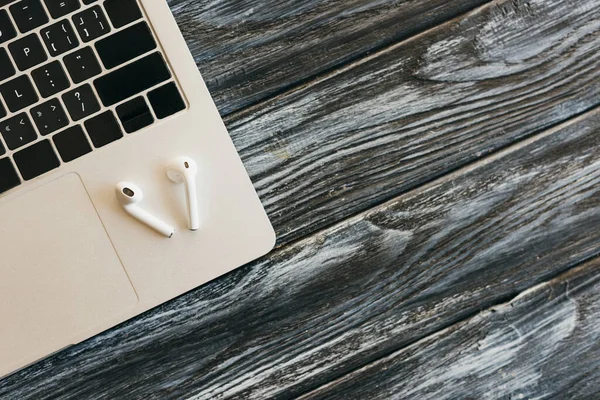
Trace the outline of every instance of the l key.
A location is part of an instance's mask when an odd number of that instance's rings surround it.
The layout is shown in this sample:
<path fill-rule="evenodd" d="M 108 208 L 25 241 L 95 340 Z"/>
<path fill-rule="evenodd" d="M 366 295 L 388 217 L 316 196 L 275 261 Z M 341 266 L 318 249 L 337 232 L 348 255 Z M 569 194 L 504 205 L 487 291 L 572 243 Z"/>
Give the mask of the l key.
<path fill-rule="evenodd" d="M 29 78 L 26 75 L 22 75 L 0 86 L 0 91 L 10 111 L 14 113 L 38 101 L 38 96 Z"/>

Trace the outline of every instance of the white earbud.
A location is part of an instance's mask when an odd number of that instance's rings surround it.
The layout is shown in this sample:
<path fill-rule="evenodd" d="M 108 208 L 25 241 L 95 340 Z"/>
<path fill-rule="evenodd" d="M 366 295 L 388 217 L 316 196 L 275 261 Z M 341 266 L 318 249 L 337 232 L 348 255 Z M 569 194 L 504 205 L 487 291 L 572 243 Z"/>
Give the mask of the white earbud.
<path fill-rule="evenodd" d="M 138 205 L 143 199 L 143 192 L 138 186 L 128 182 L 120 182 L 116 188 L 116 196 L 126 212 L 134 218 L 163 235 L 170 238 L 175 234 L 175 229 L 163 221 L 144 210 Z"/>
<path fill-rule="evenodd" d="M 188 217 L 188 226 L 190 230 L 194 231 L 198 230 L 200 225 L 198 209 L 198 200 L 196 184 L 196 178 L 198 169 L 195 161 L 188 157 L 178 157 L 169 163 L 167 167 L 167 175 L 170 180 L 176 183 L 183 183 L 185 186 Z"/>

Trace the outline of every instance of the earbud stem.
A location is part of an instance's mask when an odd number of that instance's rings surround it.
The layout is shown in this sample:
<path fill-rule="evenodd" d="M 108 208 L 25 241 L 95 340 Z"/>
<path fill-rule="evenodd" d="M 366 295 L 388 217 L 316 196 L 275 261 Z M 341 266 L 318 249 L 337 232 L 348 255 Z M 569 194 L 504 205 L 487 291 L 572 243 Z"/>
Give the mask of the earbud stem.
<path fill-rule="evenodd" d="M 195 176 L 187 176 L 185 188 L 186 188 L 186 202 L 188 210 L 188 226 L 191 231 L 197 231 L 200 227 L 200 221 L 198 207 L 198 203 L 196 183 Z"/>
<path fill-rule="evenodd" d="M 125 211 L 133 217 L 166 237 L 170 238 L 175 234 L 175 229 L 163 221 L 156 217 L 134 204 L 124 206 Z"/>

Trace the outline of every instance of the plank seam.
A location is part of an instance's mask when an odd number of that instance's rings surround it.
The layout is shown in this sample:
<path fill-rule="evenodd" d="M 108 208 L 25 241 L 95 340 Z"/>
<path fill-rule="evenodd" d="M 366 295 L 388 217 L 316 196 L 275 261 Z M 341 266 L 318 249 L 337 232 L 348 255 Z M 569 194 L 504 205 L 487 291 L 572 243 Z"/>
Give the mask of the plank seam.
<path fill-rule="evenodd" d="M 277 91 L 262 98 L 237 110 L 222 114 L 222 117 L 226 123 L 231 121 L 248 115 L 262 108 L 264 104 L 268 104 L 291 93 L 311 87 L 357 67 L 365 63 L 395 50 L 396 48 L 444 26 L 465 18 L 472 14 L 475 15 L 493 4 L 504 0 L 489 0 L 485 3 L 471 8 L 446 20 L 441 21 L 436 24 L 429 25 L 401 37 L 395 38 L 374 47 L 359 54 L 353 56 L 342 62 L 333 65 L 317 73 L 290 83 L 282 87 Z"/>
<path fill-rule="evenodd" d="M 368 208 L 359 209 L 344 218 L 323 226 L 316 230 L 287 242 L 278 243 L 273 250 L 280 250 L 299 243 L 313 236 L 317 235 L 333 230 L 336 226 L 356 220 L 361 218 L 362 214 L 367 214 L 372 210 L 397 201 L 404 197 L 413 196 L 425 191 L 448 180 L 450 180 L 504 157 L 518 150 L 522 147 L 536 142 L 562 129 L 567 126 L 578 122 L 585 119 L 590 115 L 600 111 L 600 103 L 596 103 L 591 106 L 572 116 L 566 119 L 547 126 L 540 130 L 536 130 L 516 141 L 511 142 L 492 151 L 478 158 L 457 166 L 439 175 L 433 175 L 425 181 L 400 191 L 392 193 L 386 198 L 374 203 Z"/>
<path fill-rule="evenodd" d="M 339 382 L 344 378 L 378 363 L 398 352 L 435 337 L 457 325 L 465 323 L 479 315 L 489 312 L 493 312 L 494 309 L 511 303 L 522 297 L 526 296 L 533 291 L 537 290 L 546 286 L 577 269 L 583 267 L 596 259 L 600 259 L 600 247 L 595 253 L 574 264 L 563 269 L 558 270 L 543 281 L 532 285 L 527 288 L 520 291 L 507 294 L 488 304 L 478 311 L 474 311 L 463 317 L 453 322 L 443 325 L 437 330 L 426 335 L 417 338 L 403 345 L 388 351 L 384 355 L 379 355 L 361 365 L 354 368 L 334 378 L 329 381 L 311 389 L 306 390 L 295 397 L 297 400 L 309 399 L 311 394 L 334 383 Z M 568 284 L 567 282 L 567 287 L 566 296 L 570 299 Z"/>

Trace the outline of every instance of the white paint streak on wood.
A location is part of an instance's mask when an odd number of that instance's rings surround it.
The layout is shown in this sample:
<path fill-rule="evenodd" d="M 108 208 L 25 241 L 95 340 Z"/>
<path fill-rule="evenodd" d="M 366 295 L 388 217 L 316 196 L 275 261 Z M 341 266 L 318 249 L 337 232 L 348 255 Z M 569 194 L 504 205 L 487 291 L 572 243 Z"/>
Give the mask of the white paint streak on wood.
<path fill-rule="evenodd" d="M 596 396 L 600 348 L 597 341 L 600 336 L 600 277 L 598 271 L 600 260 L 594 260 L 551 281 L 530 288 L 509 302 L 485 311 L 470 319 L 421 340 L 410 346 L 304 396 L 301 400 L 335 398 L 362 399 L 366 394 L 371 399 L 393 399 L 416 398 L 427 400 L 467 398 L 488 399 L 509 398 L 513 399 L 588 398 Z"/>
<path fill-rule="evenodd" d="M 600 238 L 597 227 L 600 222 L 600 160 L 600 113 L 596 111 L 511 149 L 490 161 L 486 160 L 419 190 L 352 218 L 307 239 L 301 240 L 188 296 L 183 297 L 65 354 L 65 358 L 54 360 L 51 368 L 26 371 L 0 383 L 0 396 L 11 388 L 23 398 L 36 397 L 41 391 L 66 389 L 71 396 L 96 390 L 94 385 L 79 386 L 71 378 L 74 370 L 96 382 L 98 370 L 111 370 L 111 384 L 101 390 L 109 397 L 135 390 L 137 395 L 150 392 L 172 397 L 184 394 L 198 398 L 257 398 L 294 396 L 379 357 L 411 343 L 564 270 L 598 253 Z M 507 320 L 499 334 L 477 335 L 478 340 L 465 343 L 471 349 L 478 345 L 486 351 L 458 365 L 440 363 L 453 378 L 469 380 L 469 362 L 490 363 L 494 356 L 500 364 L 513 368 L 520 363 L 525 348 L 545 355 L 543 347 L 539 349 L 530 341 L 561 340 L 572 330 L 572 301 L 568 305 L 540 307 L 548 321 L 564 321 L 549 328 L 535 329 L 525 320 Z M 518 377 L 503 378 L 509 384 L 519 384 Z M 506 359 L 496 356 L 499 349 L 506 349 Z M 23 384 L 43 378 L 43 385 Z M 580 129 L 591 129 L 590 135 L 579 135 Z M 536 376 L 530 372 L 528 382 Z"/>
<path fill-rule="evenodd" d="M 264 104 L 260 108 L 228 118 L 230 131 L 268 211 L 277 226 L 280 244 L 299 236 L 309 227 L 325 226 L 432 178 L 589 108 L 600 102 L 600 87 L 595 84 L 600 66 L 600 36 L 593 33 L 600 30 L 600 1 L 585 0 L 574 5 L 557 0 L 533 2 L 505 0 L 483 7 L 469 15 L 411 39 Z"/>
<path fill-rule="evenodd" d="M 561 0 L 535 1 L 536 15 L 530 22 L 544 28 L 550 41 L 539 55 L 530 51 L 536 38 L 520 35 L 511 20 L 528 11 L 524 1 L 502 1 L 394 46 L 228 119 L 236 142 L 282 236 L 282 244 L 333 224 L 337 225 L 285 247 L 262 260 L 0 383 L 0 395 L 39 399 L 49 392 L 66 398 L 105 397 L 136 397 L 258 398 L 270 396 L 291 397 L 344 374 L 472 314 L 596 254 L 600 245 L 598 203 L 599 116 L 594 112 L 421 189 L 379 206 L 380 202 L 599 104 L 599 37 L 592 33 L 600 17 L 597 0 L 583 0 L 566 10 Z M 503 334 L 486 334 L 488 355 L 493 356 L 492 338 L 519 350 L 502 362 L 511 367 L 540 333 L 521 320 L 505 321 Z M 454 81 L 436 79 L 436 59 L 445 46 L 453 46 L 452 55 L 469 68 L 469 75 L 457 75 Z M 249 2 L 242 2 L 242 20 L 260 18 Z M 566 322 L 551 337 L 569 339 Z M 236 5 L 223 1 L 214 3 L 221 12 Z M 180 8 L 180 20 L 199 10 Z M 342 222 L 338 222 L 376 204 L 377 208 Z M 463 376 L 469 365 L 460 364 L 453 376 Z M 203 30 L 196 25 L 187 31 L 188 39 Z M 226 35 L 244 35 L 227 26 Z M 590 371 L 594 364 L 589 360 L 580 370 Z M 523 63 L 518 73 L 510 62 Z M 492 43 L 493 31 L 503 42 Z M 551 318 L 563 318 L 559 308 Z M 567 35 L 559 42 L 552 34 Z M 488 61 L 493 68 L 481 69 Z"/>
<path fill-rule="evenodd" d="M 490 0 L 405 0 L 400 2 L 391 0 L 272 0 L 259 2 L 244 0 L 169 0 L 193 54 L 222 113 L 229 113 L 278 93 L 309 78 L 367 54 L 469 10 Z"/>

